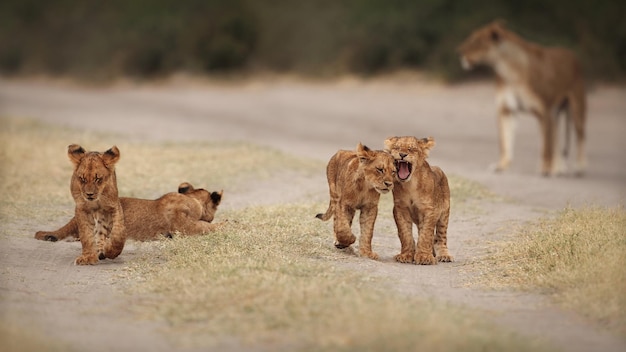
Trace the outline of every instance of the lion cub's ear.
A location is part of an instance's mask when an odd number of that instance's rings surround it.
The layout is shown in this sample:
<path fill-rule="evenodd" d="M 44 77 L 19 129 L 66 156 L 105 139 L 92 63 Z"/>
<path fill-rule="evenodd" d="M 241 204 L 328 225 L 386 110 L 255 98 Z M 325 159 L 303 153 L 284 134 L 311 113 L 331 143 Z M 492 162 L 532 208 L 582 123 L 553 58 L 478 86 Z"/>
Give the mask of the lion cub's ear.
<path fill-rule="evenodd" d="M 120 157 L 120 153 L 118 148 L 114 145 L 113 147 L 104 152 L 103 157 L 102 157 L 104 162 L 107 167 L 113 166 L 118 161 Z"/>
<path fill-rule="evenodd" d="M 433 137 L 429 137 L 427 138 L 423 138 L 419 140 L 418 141 L 418 142 L 422 148 L 426 156 L 430 155 L 429 154 L 429 152 L 435 145 L 435 141 Z"/>
<path fill-rule="evenodd" d="M 363 145 L 359 143 L 356 148 L 357 157 L 358 157 L 360 162 L 363 163 L 368 162 L 372 159 L 375 158 L 374 152 L 371 151 L 368 147 Z"/>
<path fill-rule="evenodd" d="M 216 206 L 220 204 L 223 194 L 223 190 L 219 191 L 221 192 L 212 192 L 210 195 L 212 201 Z"/>
<path fill-rule="evenodd" d="M 182 194 L 186 194 L 191 192 L 195 189 L 194 188 L 191 184 L 187 182 L 184 182 L 180 184 L 178 188 L 178 193 Z"/>
<path fill-rule="evenodd" d="M 85 155 L 86 152 L 84 148 L 83 149 L 80 145 L 74 144 L 72 144 L 68 146 L 68 156 L 71 162 L 75 164 L 77 166 Z"/>
<path fill-rule="evenodd" d="M 388 137 L 384 142 L 384 150 L 388 152 L 390 152 L 394 143 L 397 141 L 398 137 Z"/>

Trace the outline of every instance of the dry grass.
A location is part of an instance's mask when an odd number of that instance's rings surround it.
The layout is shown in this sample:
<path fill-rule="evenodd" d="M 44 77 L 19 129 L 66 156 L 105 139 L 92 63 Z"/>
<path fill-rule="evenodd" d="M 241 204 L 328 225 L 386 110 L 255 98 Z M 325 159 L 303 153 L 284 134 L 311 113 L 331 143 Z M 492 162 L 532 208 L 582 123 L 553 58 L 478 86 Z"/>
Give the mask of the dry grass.
<path fill-rule="evenodd" d="M 581 209 L 565 209 L 553 218 L 545 218 L 535 224 L 527 225 L 520 229 L 515 241 L 503 243 L 497 252 L 484 263 L 487 273 L 484 277 L 484 282 L 495 287 L 511 286 L 523 289 L 534 289 L 539 288 L 551 294 L 565 306 L 605 324 L 626 336 L 626 213 L 623 207 L 610 208 L 589 207 Z"/>
<path fill-rule="evenodd" d="M 292 350 L 416 350 L 457 351 L 514 350 L 536 350 L 538 346 L 488 324 L 477 314 L 437 302 L 404 296 L 384 289 L 385 282 L 374 280 L 365 273 L 337 268 L 332 264 L 345 259 L 345 254 L 334 249 L 325 229 L 320 229 L 319 221 L 311 216 L 324 204 L 291 204 L 278 206 L 251 208 L 231 212 L 227 217 L 242 219 L 221 231 L 196 238 L 180 238 L 155 244 L 155 251 L 163 260 L 157 265 L 149 253 L 128 268 L 128 277 L 135 281 L 143 281 L 132 289 L 133 303 L 137 313 L 153 319 L 165 319 L 177 331 L 195 332 L 192 336 L 194 346 L 215 343 L 220 337 L 229 336 L 250 345 L 267 345 L 282 349 L 288 346 Z"/>
<path fill-rule="evenodd" d="M 104 151 L 115 144 L 120 148 L 121 158 L 116 168 L 120 195 L 125 196 L 153 199 L 165 193 L 175 191 L 181 182 L 190 182 L 196 186 L 214 190 L 225 189 L 228 198 L 228 189 L 233 189 L 252 179 L 268 179 L 285 169 L 285 165 L 301 174 L 310 175 L 324 168 L 324 163 L 290 156 L 272 149 L 241 143 L 133 143 L 119 136 L 88 132 L 51 126 L 25 119 L 0 118 L 0 186 L 4 194 L 0 199 L 0 222 L 18 221 L 25 213 L 36 213 L 38 222 L 58 222 L 59 214 L 69 218 L 73 215 L 74 203 L 69 191 L 69 182 L 73 167 L 67 157 L 67 146 L 72 143 L 80 144 L 88 150 Z"/>
<path fill-rule="evenodd" d="M 398 350 L 415 349 L 440 351 L 537 350 L 537 346 L 509 332 L 496 329 L 477 314 L 439 303 L 404 296 L 385 290 L 385 282 L 375 282 L 365 273 L 338 269 L 332 264 L 345 259 L 344 254 L 333 249 L 327 228 L 312 216 L 328 204 L 303 200 L 297 204 L 240 209 L 220 212 L 220 217 L 238 220 L 222 230 L 205 236 L 172 240 L 141 245 L 145 255 L 128 264 L 120 284 L 133 293 L 127 297 L 137 316 L 170 322 L 172 338 L 197 346 L 218 345 L 231 339 L 246 344 L 263 343 L 268 349 L 311 350 Z M 93 134 L 14 119 L 1 119 L 0 124 L 0 220 L 3 224 L 1 236 L 15 236 L 15 228 L 46 228 L 48 223 L 58 224 L 72 215 L 73 203 L 69 193 L 71 165 L 66 156 L 67 144 L 78 143 L 91 150 L 103 150 L 117 143 L 123 157 L 118 165 L 118 184 L 121 195 L 151 198 L 175 189 L 179 182 L 188 181 L 209 188 L 234 189 L 255 178 L 268 178 L 286 172 L 324 175 L 324 164 L 245 144 L 191 143 L 130 143 L 118 136 Z M 453 177 L 451 184 L 460 202 L 474 197 L 475 185 Z"/>

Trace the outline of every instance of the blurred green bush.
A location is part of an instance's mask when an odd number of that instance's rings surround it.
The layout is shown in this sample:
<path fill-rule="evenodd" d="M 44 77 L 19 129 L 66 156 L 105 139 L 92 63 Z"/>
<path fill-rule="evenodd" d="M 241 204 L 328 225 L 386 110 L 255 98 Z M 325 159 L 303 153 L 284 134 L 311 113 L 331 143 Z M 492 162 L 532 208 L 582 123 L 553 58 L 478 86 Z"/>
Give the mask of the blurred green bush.
<path fill-rule="evenodd" d="M 528 0 L 524 1 L 512 0 L 261 0 L 47 0 L 3 0 L 0 4 L 0 72 L 6 75 L 43 72 L 51 74 L 103 79 L 123 75 L 147 78 L 162 76 L 177 71 L 214 74 L 224 72 L 266 70 L 328 76 L 349 72 L 368 76 L 404 68 L 430 71 L 451 81 L 468 75 L 462 74 L 455 49 L 472 30 L 496 18 L 506 19 L 509 27 L 528 39 L 547 45 L 562 45 L 573 49 L 579 54 L 590 78 L 604 80 L 623 80 L 626 76 L 626 2 L 607 0 Z"/>

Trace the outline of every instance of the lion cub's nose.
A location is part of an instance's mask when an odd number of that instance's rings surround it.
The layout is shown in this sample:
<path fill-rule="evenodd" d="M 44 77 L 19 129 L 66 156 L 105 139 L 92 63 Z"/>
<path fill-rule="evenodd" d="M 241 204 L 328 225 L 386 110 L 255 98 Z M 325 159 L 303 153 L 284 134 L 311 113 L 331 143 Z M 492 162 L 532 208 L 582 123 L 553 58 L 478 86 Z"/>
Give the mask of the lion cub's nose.
<path fill-rule="evenodd" d="M 399 154 L 401 158 L 402 159 L 403 159 L 408 155 L 405 153 L 401 153 Z"/>
<path fill-rule="evenodd" d="M 391 187 L 393 184 L 393 182 L 385 181 L 384 183 L 387 187 Z"/>

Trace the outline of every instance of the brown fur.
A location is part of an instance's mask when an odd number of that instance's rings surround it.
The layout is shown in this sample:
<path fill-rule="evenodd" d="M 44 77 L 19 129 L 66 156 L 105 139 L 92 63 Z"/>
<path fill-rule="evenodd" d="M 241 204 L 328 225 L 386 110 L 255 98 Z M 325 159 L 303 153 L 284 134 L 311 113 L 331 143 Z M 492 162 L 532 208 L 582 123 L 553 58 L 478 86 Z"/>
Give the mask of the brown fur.
<path fill-rule="evenodd" d="M 141 241 L 156 240 L 165 236 L 170 237 L 177 232 L 183 235 L 200 235 L 214 230 L 223 224 L 211 224 L 222 198 L 223 192 L 210 192 L 203 189 L 196 189 L 190 184 L 186 182 L 179 185 L 178 192 L 168 193 L 155 200 L 150 200 L 122 197 L 120 201 L 124 214 L 124 223 L 128 238 Z M 55 231 L 40 231 L 35 234 L 35 238 L 41 240 L 55 241 L 70 237 L 78 237 L 78 230 L 76 221 L 73 217 L 68 224 Z"/>
<path fill-rule="evenodd" d="M 106 258 L 114 259 L 122 252 L 126 238 L 125 228 L 123 220 L 124 216 L 118 195 L 115 170 L 115 166 L 120 156 L 119 150 L 115 146 L 103 153 L 95 152 L 86 152 L 80 145 L 69 145 L 68 150 L 68 156 L 75 166 L 70 185 L 71 193 L 76 203 L 75 212 L 75 219 L 82 248 L 82 255 L 76 258 L 75 265 L 97 264 L 99 260 Z"/>
<path fill-rule="evenodd" d="M 398 234 L 401 244 L 401 253 L 394 257 L 399 262 L 431 265 L 439 262 L 450 262 L 454 259 L 450 254 L 447 247 L 447 232 L 450 209 L 450 191 L 446 175 L 440 168 L 435 166 L 431 167 L 426 160 L 429 150 L 436 144 L 432 138 L 418 139 L 414 137 L 392 137 L 385 140 L 385 151 L 389 152 L 395 160 L 396 170 L 395 184 L 393 189 L 394 203 L 393 214 L 398 230 Z M 412 233 L 413 223 L 417 224 L 418 230 L 417 250 Z"/>
<path fill-rule="evenodd" d="M 360 210 L 360 225 L 361 233 L 359 241 L 359 251 L 361 255 L 374 259 L 378 259 L 378 255 L 372 251 L 371 244 L 375 221 L 377 216 L 380 193 L 386 193 L 393 189 L 393 175 L 394 171 L 393 160 L 390 155 L 381 151 L 373 151 L 359 143 L 355 151 L 340 150 L 332 156 L 327 166 L 327 176 L 329 185 L 330 197 L 329 206 L 325 214 L 317 214 L 317 218 L 326 221 L 334 216 L 335 247 L 340 248 L 347 247 L 354 243 L 356 239 L 351 230 L 352 223 L 356 210 Z"/>
<path fill-rule="evenodd" d="M 557 133 L 559 116 L 562 111 L 566 114 L 566 135 L 562 154 L 565 159 L 568 153 L 570 123 L 573 123 L 577 137 L 577 173 L 582 174 L 586 166 L 584 149 L 585 139 L 586 102 L 583 74 L 581 66 L 573 53 L 567 49 L 554 47 L 545 47 L 527 41 L 505 28 L 502 22 L 496 21 L 474 31 L 459 48 L 462 64 L 467 70 L 479 64 L 491 66 L 497 75 L 497 98 L 499 122 L 501 156 L 495 170 L 500 171 L 507 169 L 513 157 L 514 133 L 514 113 L 519 112 L 527 112 L 536 116 L 540 124 L 543 139 L 542 160 L 542 171 L 544 175 L 551 175 L 563 171 L 564 166 L 556 149 L 558 145 Z"/>

